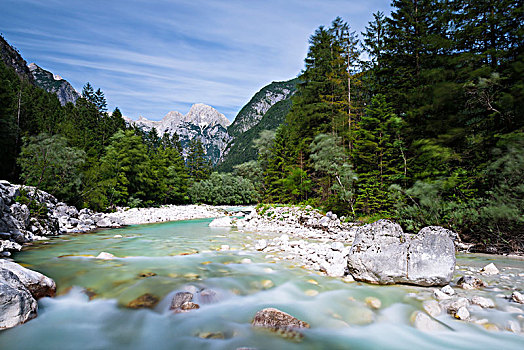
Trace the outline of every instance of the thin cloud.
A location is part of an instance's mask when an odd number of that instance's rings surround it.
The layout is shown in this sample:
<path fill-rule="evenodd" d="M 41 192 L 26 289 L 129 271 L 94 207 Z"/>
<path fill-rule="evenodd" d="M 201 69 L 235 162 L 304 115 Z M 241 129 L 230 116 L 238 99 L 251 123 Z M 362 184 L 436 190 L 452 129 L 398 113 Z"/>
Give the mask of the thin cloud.
<path fill-rule="evenodd" d="M 210 0 L 88 1 L 68 1 L 4 0 L 0 17 L 0 31 L 4 33 L 8 41 L 19 49 L 26 60 L 32 61 L 70 81 L 79 91 L 87 80 L 105 92 L 110 109 L 119 106 L 125 115 L 136 118 L 141 114 L 157 120 L 171 110 L 187 111 L 193 103 L 200 102 L 212 105 L 231 120 L 256 91 L 272 81 L 292 79 L 301 71 L 308 46 L 308 38 L 319 25 L 328 25 L 337 16 L 344 17 L 357 32 L 362 31 L 374 12 L 389 10 L 389 0 L 358 1 L 326 0 L 249 1 L 241 0 L 215 1 Z"/>

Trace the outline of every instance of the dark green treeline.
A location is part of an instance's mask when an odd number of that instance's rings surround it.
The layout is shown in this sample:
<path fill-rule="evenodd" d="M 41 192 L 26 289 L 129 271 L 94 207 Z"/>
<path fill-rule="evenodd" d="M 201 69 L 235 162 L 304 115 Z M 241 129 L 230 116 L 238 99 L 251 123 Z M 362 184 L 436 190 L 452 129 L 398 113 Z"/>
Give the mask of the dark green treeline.
<path fill-rule="evenodd" d="M 411 231 L 426 225 L 441 225 L 454 229 L 467 239 L 493 246 L 498 244 L 516 250 L 523 250 L 524 220 L 524 149 L 522 21 L 522 7 L 517 0 L 491 1 L 395 0 L 390 18 L 378 12 L 359 38 L 339 17 L 328 27 L 319 27 L 311 37 L 309 50 L 291 110 L 284 123 L 273 136 L 270 149 L 259 149 L 259 165 L 264 178 L 260 183 L 265 201 L 309 204 L 367 220 L 383 217 L 394 218 Z"/>

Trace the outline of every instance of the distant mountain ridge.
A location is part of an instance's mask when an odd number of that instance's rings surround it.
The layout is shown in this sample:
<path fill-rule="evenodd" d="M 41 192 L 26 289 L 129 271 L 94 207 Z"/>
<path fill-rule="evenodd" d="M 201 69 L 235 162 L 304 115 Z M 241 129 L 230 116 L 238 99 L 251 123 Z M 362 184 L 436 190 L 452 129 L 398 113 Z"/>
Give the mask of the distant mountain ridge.
<path fill-rule="evenodd" d="M 75 103 L 77 99 L 81 96 L 79 92 L 75 90 L 71 84 L 58 75 L 56 75 L 42 68 L 34 63 L 30 63 L 28 67 L 34 79 L 35 84 L 40 87 L 49 92 L 56 94 L 62 106 L 69 102 Z"/>
<path fill-rule="evenodd" d="M 231 172 L 234 166 L 257 158 L 257 152 L 253 147 L 253 140 L 259 137 L 261 130 L 274 130 L 285 121 L 285 117 L 291 107 L 291 98 L 295 93 L 299 79 L 295 78 L 287 81 L 274 82 L 264 87 L 252 97 L 248 103 L 240 110 L 235 119 L 228 129 L 231 139 L 224 150 L 217 166 L 217 170 L 225 172 Z"/>
<path fill-rule="evenodd" d="M 187 149 L 190 140 L 197 138 L 201 140 L 208 157 L 214 165 L 219 160 L 225 147 L 230 139 L 227 129 L 231 122 L 221 113 L 212 107 L 204 104 L 199 103 L 193 105 L 185 116 L 178 111 L 172 111 L 166 114 L 162 120 L 158 121 L 153 121 L 141 116 L 138 120 L 134 120 L 124 117 L 129 125 L 135 125 L 145 131 L 155 128 L 160 137 L 165 133 L 172 134 L 177 133 L 181 144 L 184 149 L 184 156 L 187 155 Z"/>

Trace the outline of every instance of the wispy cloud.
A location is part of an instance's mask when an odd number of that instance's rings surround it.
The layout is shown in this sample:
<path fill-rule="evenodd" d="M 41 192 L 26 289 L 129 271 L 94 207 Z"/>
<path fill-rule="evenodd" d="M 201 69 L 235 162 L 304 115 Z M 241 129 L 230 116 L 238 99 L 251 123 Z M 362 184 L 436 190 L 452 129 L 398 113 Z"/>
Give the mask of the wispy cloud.
<path fill-rule="evenodd" d="M 126 116 L 144 115 L 157 120 L 171 110 L 187 111 L 191 104 L 200 102 L 212 105 L 231 119 L 257 90 L 272 81 L 290 79 L 301 71 L 308 46 L 308 38 L 319 25 L 327 25 L 337 16 L 344 17 L 357 32 L 362 31 L 376 10 L 389 10 L 389 0 L 355 1 L 331 0 L 298 0 L 276 1 L 237 0 L 219 1 L 207 0 L 77 1 L 4 0 L 0 17 L 0 30 L 12 44 L 19 48 L 24 57 L 67 79 L 79 90 L 88 81 L 105 92 L 111 109 L 118 105 Z"/>

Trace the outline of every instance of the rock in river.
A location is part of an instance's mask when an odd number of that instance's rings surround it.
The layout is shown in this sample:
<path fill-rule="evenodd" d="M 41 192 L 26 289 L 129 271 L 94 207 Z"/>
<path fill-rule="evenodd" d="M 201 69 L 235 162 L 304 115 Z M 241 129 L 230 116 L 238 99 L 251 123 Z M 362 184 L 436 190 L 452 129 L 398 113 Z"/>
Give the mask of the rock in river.
<path fill-rule="evenodd" d="M 4 260 L 0 260 L 0 269 L 6 269 L 14 273 L 31 294 L 36 299 L 47 296 L 51 297 L 55 295 L 56 291 L 56 285 L 54 281 L 50 278 L 42 274 L 32 270 L 25 268 L 18 264 L 10 261 Z"/>
<path fill-rule="evenodd" d="M 0 329 L 10 328 L 23 323 L 37 316 L 37 303 L 29 291 L 25 287 L 15 273 L 1 267 L 0 272 Z"/>
<path fill-rule="evenodd" d="M 296 330 L 310 327 L 309 324 L 294 317 L 289 314 L 274 308 L 266 308 L 256 313 L 252 323 L 253 327 L 259 327 L 266 328 L 287 338 L 300 338 L 304 336 Z"/>
<path fill-rule="evenodd" d="M 139 308 L 154 308 L 159 301 L 159 299 L 157 296 L 147 293 L 142 295 L 136 299 L 130 302 L 127 306 L 130 308 L 138 309 Z"/>
<path fill-rule="evenodd" d="M 416 235 L 411 236 L 404 233 L 399 225 L 387 220 L 380 220 L 374 223 L 360 227 L 357 231 L 348 260 L 348 267 L 350 272 L 356 280 L 377 284 L 383 284 L 406 283 L 424 286 L 445 285 L 449 283 L 453 275 L 456 260 L 453 239 L 454 235 L 451 231 L 438 227 L 432 226 L 424 228 Z"/>

